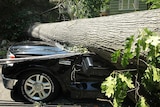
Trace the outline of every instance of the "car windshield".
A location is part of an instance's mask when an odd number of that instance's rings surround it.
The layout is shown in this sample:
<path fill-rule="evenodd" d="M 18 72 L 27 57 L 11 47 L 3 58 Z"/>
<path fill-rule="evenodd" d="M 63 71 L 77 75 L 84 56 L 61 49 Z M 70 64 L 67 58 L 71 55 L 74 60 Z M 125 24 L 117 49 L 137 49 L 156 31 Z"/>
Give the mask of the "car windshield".
<path fill-rule="evenodd" d="M 37 41 L 26 41 L 18 43 L 17 43 L 14 45 L 10 47 L 9 51 L 14 54 L 19 55 L 17 54 L 21 55 L 20 54 L 40 55 L 45 55 L 60 54 L 64 54 L 69 52 L 68 50 L 63 47 L 64 46 L 60 44 L 55 42 L 53 43 Z"/>

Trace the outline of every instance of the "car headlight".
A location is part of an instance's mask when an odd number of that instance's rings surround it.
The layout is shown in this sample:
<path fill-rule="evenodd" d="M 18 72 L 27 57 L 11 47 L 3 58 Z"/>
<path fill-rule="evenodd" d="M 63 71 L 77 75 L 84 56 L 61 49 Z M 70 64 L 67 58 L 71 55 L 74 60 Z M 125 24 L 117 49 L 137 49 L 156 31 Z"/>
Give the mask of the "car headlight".
<path fill-rule="evenodd" d="M 7 52 L 7 58 L 10 59 L 15 59 L 15 55 L 10 52 Z"/>
<path fill-rule="evenodd" d="M 15 55 L 10 52 L 7 52 L 7 59 L 15 59 Z M 7 66 L 13 66 L 15 64 L 11 63 L 10 62 L 10 61 L 5 62 L 8 63 Z"/>

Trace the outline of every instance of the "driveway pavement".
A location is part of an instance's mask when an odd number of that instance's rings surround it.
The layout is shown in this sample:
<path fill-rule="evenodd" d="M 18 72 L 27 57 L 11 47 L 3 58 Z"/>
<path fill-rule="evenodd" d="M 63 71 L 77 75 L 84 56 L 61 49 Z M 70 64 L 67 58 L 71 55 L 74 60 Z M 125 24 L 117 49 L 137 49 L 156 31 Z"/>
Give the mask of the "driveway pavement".
<path fill-rule="evenodd" d="M 10 90 L 5 89 L 3 85 L 1 74 L 1 64 L 0 66 L 0 101 L 4 101 L 2 100 L 9 101 L 13 101 L 10 96 Z"/>

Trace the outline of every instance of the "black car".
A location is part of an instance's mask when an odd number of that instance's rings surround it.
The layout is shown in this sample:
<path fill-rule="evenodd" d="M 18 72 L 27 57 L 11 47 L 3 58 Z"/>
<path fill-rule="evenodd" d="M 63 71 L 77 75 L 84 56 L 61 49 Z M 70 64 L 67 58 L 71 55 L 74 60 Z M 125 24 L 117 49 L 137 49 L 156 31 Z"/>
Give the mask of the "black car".
<path fill-rule="evenodd" d="M 8 89 L 12 89 L 11 93 L 12 98 L 19 96 L 21 100 L 22 98 L 30 102 L 38 101 L 47 102 L 56 99 L 59 95 L 63 94 L 75 99 L 83 99 L 87 98 L 95 99 L 102 96 L 100 86 L 103 80 L 112 72 L 112 68 L 111 64 L 107 62 L 103 59 L 97 55 L 92 53 L 82 54 L 77 54 L 70 51 L 62 48 L 62 46 L 56 43 L 49 43 L 38 41 L 28 41 L 26 42 L 22 42 L 9 47 L 7 55 L 7 58 L 12 59 L 21 58 L 19 59 L 37 57 L 37 59 L 28 60 L 17 62 L 4 64 L 2 68 L 2 75 L 4 86 Z M 54 58 L 53 55 L 59 55 L 60 57 Z M 38 57 L 40 56 L 45 56 L 45 58 Z M 67 55 L 71 53 L 68 57 Z M 53 58 L 49 58 L 52 56 Z"/>

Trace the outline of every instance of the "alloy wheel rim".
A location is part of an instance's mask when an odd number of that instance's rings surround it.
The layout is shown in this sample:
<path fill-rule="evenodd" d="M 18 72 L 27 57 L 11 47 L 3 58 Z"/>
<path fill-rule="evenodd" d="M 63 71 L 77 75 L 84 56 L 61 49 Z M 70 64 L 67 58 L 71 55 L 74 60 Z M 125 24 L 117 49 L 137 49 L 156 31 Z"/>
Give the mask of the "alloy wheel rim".
<path fill-rule="evenodd" d="M 36 75 L 33 75 L 26 79 L 25 83 L 24 84 L 24 90 L 27 96 L 32 99 L 35 100 L 42 100 L 48 97 L 50 94 L 53 88 L 52 89 L 52 84 L 50 80 L 44 75 L 38 74 L 34 74 Z"/>

